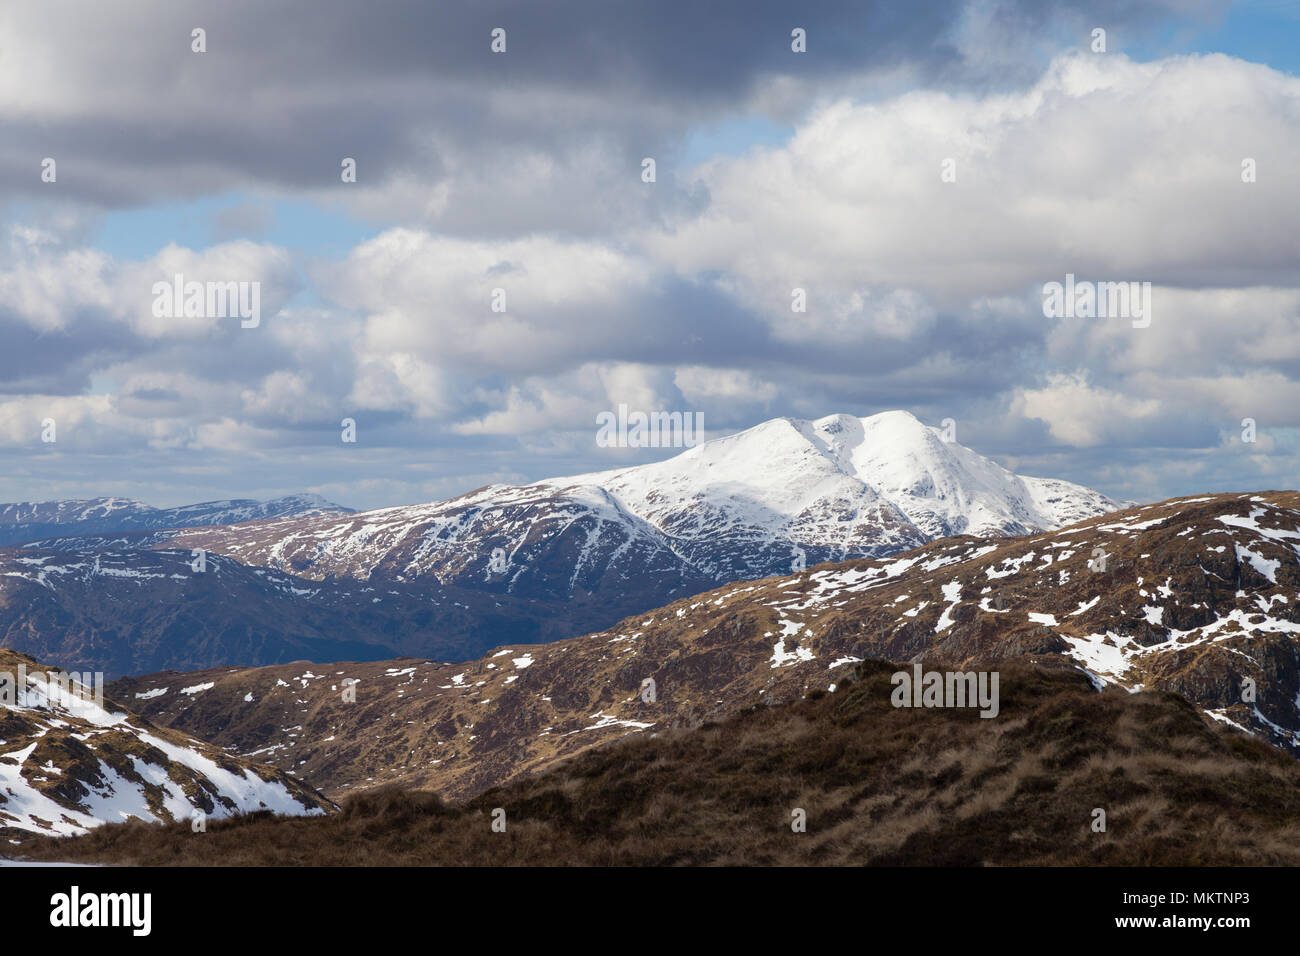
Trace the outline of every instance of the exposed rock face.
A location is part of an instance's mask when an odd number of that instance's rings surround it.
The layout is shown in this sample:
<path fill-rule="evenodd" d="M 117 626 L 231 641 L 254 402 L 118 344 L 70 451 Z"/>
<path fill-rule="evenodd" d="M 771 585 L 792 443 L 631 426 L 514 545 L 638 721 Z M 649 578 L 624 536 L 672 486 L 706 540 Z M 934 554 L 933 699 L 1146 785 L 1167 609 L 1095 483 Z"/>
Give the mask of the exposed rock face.
<path fill-rule="evenodd" d="M 448 664 L 416 659 L 366 664 L 303 664 L 126 679 L 113 688 L 128 699 L 138 694 L 147 715 L 287 768 L 334 795 L 390 781 L 418 784 L 458 797 L 543 768 L 598 743 L 636 732 L 699 724 L 761 701 L 784 700 L 833 685 L 841 668 L 861 658 L 924 662 L 928 665 L 987 670 L 1014 658 L 1052 668 L 1086 669 L 1095 683 L 1178 692 L 1215 720 L 1233 724 L 1300 754 L 1296 634 L 1300 632 L 1300 493 L 1270 492 L 1182 498 L 1086 520 L 1065 529 L 1019 538 L 948 538 L 895 557 L 819 566 L 796 575 L 732 584 L 626 620 L 605 631 L 545 646 L 508 645 L 472 663 Z M 214 686 L 201 694 L 178 695 L 175 688 L 209 680 Z M 357 679 L 355 704 L 343 700 L 343 680 Z M 1256 700 L 1243 700 L 1246 677 L 1255 682 Z"/>

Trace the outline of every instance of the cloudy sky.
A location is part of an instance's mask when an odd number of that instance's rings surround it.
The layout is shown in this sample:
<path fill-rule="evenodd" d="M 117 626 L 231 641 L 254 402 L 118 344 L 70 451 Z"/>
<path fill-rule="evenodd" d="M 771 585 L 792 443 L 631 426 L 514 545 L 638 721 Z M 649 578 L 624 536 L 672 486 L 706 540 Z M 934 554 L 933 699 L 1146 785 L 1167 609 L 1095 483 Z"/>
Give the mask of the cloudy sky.
<path fill-rule="evenodd" d="M 908 409 L 932 424 L 953 417 L 959 441 L 1023 473 L 1069 478 L 1122 498 L 1149 500 L 1202 491 L 1298 487 L 1300 417 L 1300 4 L 1283 0 L 874 2 L 672 4 L 599 0 L 341 3 L 228 0 L 221 3 L 46 1 L 0 8 L 0 501 L 125 494 L 157 505 L 311 490 L 355 508 L 446 498 L 489 482 L 528 480 L 662 458 L 666 451 L 597 448 L 595 415 L 618 406 L 700 412 L 711 436 L 777 417 Z M 1044 318 L 1042 286 L 1065 278 L 1152 283 L 1152 321 Z M 260 282 L 262 319 L 156 317 L 152 284 L 179 273 L 192 280 Z M 341 419 L 357 421 L 357 442 L 341 442 Z M 791 312 L 792 289 L 806 289 L 807 312 Z M 1257 421 L 1257 442 L 1242 442 L 1242 418 Z M 806 53 L 791 51 L 792 29 L 806 30 Z M 506 289 L 506 312 L 491 311 L 492 289 Z M 343 159 L 356 160 L 356 183 L 342 182 Z M 491 52 L 493 29 L 505 29 L 506 52 Z M 655 159 L 656 182 L 643 182 L 643 159 Z M 205 30 L 206 52 L 193 52 L 193 29 Z M 41 441 L 45 419 L 55 420 L 57 441 Z"/>

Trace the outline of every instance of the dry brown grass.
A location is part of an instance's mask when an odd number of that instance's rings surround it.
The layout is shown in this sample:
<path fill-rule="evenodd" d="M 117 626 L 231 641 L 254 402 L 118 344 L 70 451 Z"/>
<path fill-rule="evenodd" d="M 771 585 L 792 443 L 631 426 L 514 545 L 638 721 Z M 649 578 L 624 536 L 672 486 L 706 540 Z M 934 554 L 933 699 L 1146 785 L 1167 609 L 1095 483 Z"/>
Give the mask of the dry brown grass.
<path fill-rule="evenodd" d="M 1172 694 L 1097 693 L 1076 673 L 1003 666 L 1001 713 L 995 720 L 980 719 L 975 711 L 894 709 L 889 703 L 891 665 L 869 662 L 835 693 L 780 706 L 755 708 L 720 724 L 631 739 L 586 753 L 539 777 L 523 779 L 456 806 L 425 792 L 382 791 L 352 798 L 341 813 L 320 820 L 259 815 L 210 824 L 207 834 L 193 834 L 186 825 L 112 824 L 73 841 L 29 837 L 15 852 L 33 858 L 157 865 L 549 865 L 857 865 L 1057 865 L 1300 864 L 1300 762 L 1262 743 L 1207 724 L 1187 702 Z M 508 832 L 493 833 L 489 821 L 494 807 L 507 809 Z M 791 832 L 791 810 L 807 810 L 807 833 Z M 1107 832 L 1092 832 L 1092 810 L 1106 809 Z"/>

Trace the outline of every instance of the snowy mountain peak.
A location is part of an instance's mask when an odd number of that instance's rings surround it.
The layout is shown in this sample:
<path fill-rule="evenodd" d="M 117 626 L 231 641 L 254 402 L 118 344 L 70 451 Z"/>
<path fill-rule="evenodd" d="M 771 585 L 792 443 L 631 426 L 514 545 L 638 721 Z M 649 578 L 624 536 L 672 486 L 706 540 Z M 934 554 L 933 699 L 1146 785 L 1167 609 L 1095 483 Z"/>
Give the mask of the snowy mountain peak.
<path fill-rule="evenodd" d="M 873 510 L 869 518 L 894 526 L 911 525 L 914 534 L 890 539 L 915 543 L 953 534 L 1018 534 L 1058 527 L 1065 523 L 1116 509 L 1118 505 L 1101 494 L 1068 482 L 1021 477 L 958 443 L 944 440 L 943 433 L 902 409 L 862 417 L 836 413 L 813 421 L 781 417 L 702 444 L 664 461 L 620 470 L 538 483 L 566 487 L 593 483 L 607 489 L 633 513 L 661 529 L 679 531 L 684 523 L 715 536 L 731 531 L 752 539 L 788 539 L 826 543 L 828 533 L 834 541 L 861 547 L 861 527 L 871 524 L 863 509 Z"/>
<path fill-rule="evenodd" d="M 894 461 L 913 470 L 925 459 L 941 459 L 944 454 L 942 441 L 934 430 L 906 411 L 890 411 L 862 418 L 841 414 L 831 415 L 812 422 L 800 422 L 801 429 L 811 441 L 823 445 L 827 454 L 839 463 L 846 473 L 860 478 L 862 462 Z"/>

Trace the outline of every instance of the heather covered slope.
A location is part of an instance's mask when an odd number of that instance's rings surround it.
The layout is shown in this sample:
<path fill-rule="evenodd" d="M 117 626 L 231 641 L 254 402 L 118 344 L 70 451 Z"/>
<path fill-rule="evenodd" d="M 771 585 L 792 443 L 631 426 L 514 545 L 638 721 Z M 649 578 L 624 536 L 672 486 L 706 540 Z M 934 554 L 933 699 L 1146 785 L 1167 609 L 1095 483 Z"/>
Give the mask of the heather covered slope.
<path fill-rule="evenodd" d="M 1001 673 L 1001 713 L 992 720 L 962 709 L 901 709 L 892 707 L 890 673 L 899 665 L 876 662 L 841 668 L 838 688 L 776 706 L 751 706 L 722 722 L 635 736 L 453 806 L 428 793 L 390 791 L 358 795 L 340 813 L 318 820 L 243 818 L 194 835 L 185 827 L 113 826 L 70 841 L 27 839 L 10 850 L 34 859 L 155 865 L 501 865 L 524 864 L 655 865 L 695 864 L 880 865 L 1296 865 L 1300 856 L 1300 763 L 1279 751 L 1206 718 L 1177 695 L 1159 692 L 1131 694 L 1114 687 L 1098 692 L 1084 674 L 1006 662 Z M 794 810 L 806 812 L 806 833 L 791 830 Z M 505 810 L 506 832 L 490 829 L 495 809 Z M 1105 811 L 1105 832 L 1094 831 L 1097 809 Z"/>
<path fill-rule="evenodd" d="M 898 556 L 815 567 L 795 575 L 732 584 L 626 620 L 607 630 L 545 646 L 508 645 L 472 663 L 449 664 L 417 659 L 365 664 L 306 664 L 155 675 L 118 681 L 114 692 L 137 701 L 151 718 L 297 772 L 332 796 L 389 783 L 432 789 L 452 798 L 468 796 L 622 736 L 721 719 L 760 700 L 788 700 L 832 686 L 857 659 L 919 660 L 986 669 L 1022 659 L 1056 669 L 1086 670 L 1097 684 L 1178 692 L 1212 718 L 1295 750 L 1300 721 L 1295 633 L 1300 632 L 1300 496 L 1291 491 L 1179 498 L 1081 522 L 1063 530 L 1016 538 L 948 538 Z M 344 680 L 357 680 L 355 704 L 342 699 Z M 211 690 L 181 695 L 178 688 L 211 682 Z M 1246 677 L 1255 682 L 1256 700 L 1243 700 Z M 647 678 L 656 682 L 653 701 L 641 693 Z"/>

